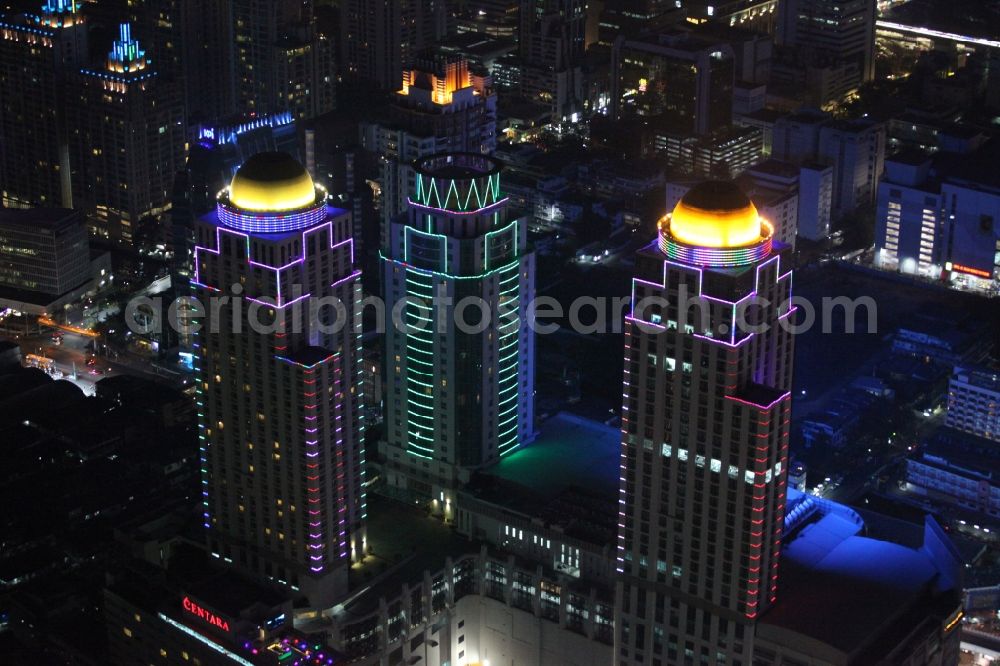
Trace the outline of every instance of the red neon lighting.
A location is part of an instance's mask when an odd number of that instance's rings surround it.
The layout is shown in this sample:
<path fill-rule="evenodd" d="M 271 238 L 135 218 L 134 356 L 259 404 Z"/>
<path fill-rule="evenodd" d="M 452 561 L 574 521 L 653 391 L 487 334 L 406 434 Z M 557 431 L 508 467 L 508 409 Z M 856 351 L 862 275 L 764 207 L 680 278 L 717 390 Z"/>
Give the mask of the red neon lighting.
<path fill-rule="evenodd" d="M 988 271 L 963 265 L 952 263 L 952 271 L 971 275 L 988 279 L 992 278 L 992 274 Z"/>
<path fill-rule="evenodd" d="M 186 595 L 182 602 L 183 608 L 189 613 L 199 618 L 208 624 L 219 628 L 226 632 L 230 631 L 230 627 L 227 621 L 204 608 L 192 601 Z"/>

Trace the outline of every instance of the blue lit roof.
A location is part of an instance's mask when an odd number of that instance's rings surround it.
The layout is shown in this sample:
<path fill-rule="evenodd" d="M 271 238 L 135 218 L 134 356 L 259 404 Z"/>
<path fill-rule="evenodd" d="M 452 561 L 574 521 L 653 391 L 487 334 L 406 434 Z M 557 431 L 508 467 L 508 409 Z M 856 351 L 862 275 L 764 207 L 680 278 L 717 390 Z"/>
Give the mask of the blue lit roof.
<path fill-rule="evenodd" d="M 947 590 L 953 584 L 952 573 L 958 562 L 954 549 L 927 547 L 926 542 L 943 536 L 933 520 L 924 525 L 925 546 L 918 549 L 862 536 L 864 525 L 857 513 L 845 506 L 826 500 L 817 500 L 819 510 L 810 518 L 793 525 L 782 547 L 777 603 L 762 616 L 758 632 L 763 638 L 790 631 L 823 646 L 827 654 L 856 655 L 877 643 L 893 620 L 915 604 L 928 603 L 937 586 Z M 803 501 L 802 494 L 790 488 L 788 506 Z"/>

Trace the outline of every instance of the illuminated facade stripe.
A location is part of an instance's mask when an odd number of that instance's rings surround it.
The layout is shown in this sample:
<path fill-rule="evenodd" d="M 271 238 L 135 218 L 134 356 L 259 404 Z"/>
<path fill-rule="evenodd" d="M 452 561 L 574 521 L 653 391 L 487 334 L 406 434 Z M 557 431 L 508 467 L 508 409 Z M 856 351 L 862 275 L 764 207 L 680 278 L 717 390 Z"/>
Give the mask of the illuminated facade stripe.
<path fill-rule="evenodd" d="M 193 347 L 204 516 L 210 551 L 262 578 L 305 594 L 311 603 L 322 607 L 347 591 L 337 589 L 346 578 L 343 569 L 366 549 L 365 521 L 367 505 L 364 483 L 362 392 L 360 271 L 354 268 L 353 241 L 347 212 L 321 204 L 322 217 L 289 233 L 273 234 L 270 226 L 244 231 L 225 224 L 217 211 L 198 220 L 193 291 L 205 303 L 218 295 L 269 305 L 264 311 L 275 318 L 269 332 L 258 332 L 248 325 L 251 307 L 217 308 L 195 337 Z M 335 297 L 347 306 L 348 326 L 320 330 L 305 314 L 310 297 Z M 218 323 L 240 322 L 239 333 L 225 326 L 212 330 L 213 317 L 224 317 Z M 297 295 L 293 285 L 308 284 L 313 293 Z M 295 212 L 268 217 L 278 226 L 282 216 L 295 217 Z M 290 305 L 304 300 L 301 310 Z"/>
<path fill-rule="evenodd" d="M 407 218 L 394 220 L 381 253 L 389 308 L 407 298 L 399 313 L 407 331 L 388 329 L 387 367 L 394 389 L 388 393 L 385 449 L 392 466 L 390 484 L 404 484 L 404 478 L 432 479 L 432 485 L 442 491 L 451 487 L 460 470 L 486 467 L 531 439 L 533 432 L 533 337 L 521 330 L 533 290 L 534 256 L 528 251 L 525 225 L 510 216 L 500 189 L 499 162 L 481 155 L 432 156 L 416 163 L 416 183 Z M 474 321 L 482 303 L 489 312 L 490 320 L 483 330 L 461 330 L 453 315 L 461 303 L 465 322 Z"/>

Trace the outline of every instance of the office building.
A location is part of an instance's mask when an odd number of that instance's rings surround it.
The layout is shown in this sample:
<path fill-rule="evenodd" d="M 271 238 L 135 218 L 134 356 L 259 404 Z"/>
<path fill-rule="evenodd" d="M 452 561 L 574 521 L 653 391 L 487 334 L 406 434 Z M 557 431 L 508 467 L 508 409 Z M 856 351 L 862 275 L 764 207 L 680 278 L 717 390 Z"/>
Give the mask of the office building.
<path fill-rule="evenodd" d="M 752 199 L 764 218 L 771 223 L 775 231 L 775 239 L 794 248 L 797 235 L 800 205 L 800 170 L 796 166 L 775 160 L 766 160 L 749 168 L 738 180 L 738 184 Z"/>
<path fill-rule="evenodd" d="M 190 195 L 194 212 L 198 215 L 205 213 L 214 208 L 216 194 L 229 183 L 240 165 L 256 153 L 263 152 L 286 152 L 297 157 L 298 151 L 297 123 L 290 111 L 277 114 L 258 117 L 239 116 L 223 118 L 214 123 L 199 123 L 191 138 L 189 156 L 186 167 L 189 174 Z"/>
<path fill-rule="evenodd" d="M 616 118 L 638 117 L 650 125 L 654 132 L 682 135 L 705 134 L 728 126 L 732 118 L 734 75 L 735 65 L 733 51 L 727 44 L 693 36 L 687 33 L 661 34 L 656 40 L 630 40 L 620 37 L 614 42 L 612 63 L 611 115 Z"/>
<path fill-rule="evenodd" d="M 402 88 L 395 94 L 391 104 L 382 114 L 362 123 L 361 132 L 363 145 L 382 158 L 382 212 L 383 220 L 382 243 L 388 242 L 388 222 L 407 211 L 407 201 L 415 190 L 416 178 L 412 164 L 417 159 L 441 152 L 469 152 L 489 154 L 496 149 L 496 97 L 490 76 L 470 67 L 464 57 L 431 51 L 422 54 L 404 74 Z"/>
<path fill-rule="evenodd" d="M 659 221 L 659 240 L 638 253 L 631 315 L 626 319 L 625 370 L 617 567 L 621 577 L 616 604 L 621 611 L 616 646 L 621 664 L 657 660 L 677 664 L 684 656 L 714 664 L 718 655 L 750 664 L 754 620 L 775 602 L 787 472 L 792 354 L 792 336 L 778 324 L 789 314 L 790 278 L 788 248 L 774 241 L 774 230 L 736 185 L 710 180 L 687 191 L 671 214 Z M 737 321 L 735 303 L 760 296 L 759 324 L 767 324 L 765 331 L 752 332 Z"/>
<path fill-rule="evenodd" d="M 886 161 L 886 177 L 878 186 L 876 213 L 875 265 L 888 270 L 948 281 L 952 286 L 991 294 L 997 291 L 1000 265 L 1000 186 L 991 169 L 1000 152 L 1000 144 L 990 142 L 969 152 L 940 152 L 933 155 L 908 150 L 902 151 Z"/>
<path fill-rule="evenodd" d="M 886 132 L 882 123 L 868 119 L 838 120 L 823 112 L 804 110 L 776 119 L 772 133 L 772 157 L 802 165 L 815 163 L 832 166 L 833 170 L 831 216 L 834 221 L 839 221 L 859 208 L 872 204 L 879 181 L 884 171 Z"/>
<path fill-rule="evenodd" d="M 226 296 L 236 302 L 211 309 L 194 341 L 202 473 L 203 514 L 208 546 L 213 555 L 261 579 L 305 595 L 312 607 L 325 607 L 347 591 L 347 568 L 365 552 L 365 508 L 360 346 L 360 281 L 354 262 L 349 213 L 327 205 L 325 190 L 315 185 L 306 170 L 287 153 L 259 153 L 243 164 L 219 199 L 217 209 L 197 222 L 192 293 L 205 304 Z M 338 299 L 341 307 L 314 308 L 320 299 Z"/>
<path fill-rule="evenodd" d="M 402 0 L 387 3 L 380 0 L 347 0 L 341 7 L 341 66 L 345 76 L 391 91 L 400 90 L 403 72 L 417 54 L 433 46 L 447 34 L 447 8 L 444 0 Z"/>
<path fill-rule="evenodd" d="M 842 99 L 845 94 L 855 90 L 862 84 L 874 80 L 876 0 L 786 0 L 780 5 L 777 29 L 777 43 L 783 50 L 784 67 L 779 68 L 790 73 L 799 70 L 813 93 L 820 93 L 813 102 L 819 104 Z"/>
<path fill-rule="evenodd" d="M 736 27 L 758 33 L 773 34 L 775 30 L 778 2 L 774 0 L 724 0 L 720 3 L 716 0 L 695 0 L 687 6 L 689 17 L 697 22 Z"/>
<path fill-rule="evenodd" d="M 991 440 L 1000 442 L 1000 373 L 983 368 L 969 367 L 956 367 L 949 383 L 946 423 L 949 427 L 976 435 Z"/>
<path fill-rule="evenodd" d="M 583 110 L 584 95 L 582 61 L 587 45 L 588 8 L 584 0 L 520 0 L 518 44 L 519 92 L 525 98 L 548 107 L 554 121 L 568 120 Z"/>
<path fill-rule="evenodd" d="M 0 208 L 0 310 L 8 307 L 34 314 L 51 314 L 59 307 L 82 295 L 92 285 L 91 263 L 87 233 L 80 212 L 71 210 L 39 208 L 25 210 Z"/>
<path fill-rule="evenodd" d="M 963 428 L 959 429 L 946 427 L 940 429 L 925 443 L 920 454 L 906 460 L 904 491 L 936 504 L 958 509 L 980 517 L 982 522 L 991 523 L 1000 516 L 1000 456 L 994 440 L 979 436 Z"/>
<path fill-rule="evenodd" d="M 78 68 L 84 64 L 88 56 L 87 26 L 75 0 L 47 0 L 40 13 L 0 17 L 0 192 L 3 207 L 47 206 L 73 208 L 70 136 L 69 96 L 75 88 L 71 83 Z"/>
<path fill-rule="evenodd" d="M 668 164 L 686 175 L 704 178 L 734 178 L 761 159 L 763 152 L 763 132 L 757 127 L 725 126 L 708 134 L 700 136 L 659 132 L 654 135 L 653 144 L 657 152 L 664 156 Z"/>
<path fill-rule="evenodd" d="M 153 63 L 161 76 L 181 86 L 188 118 L 208 123 L 237 113 L 237 93 L 233 41 L 233 4 L 225 0 L 133 0 L 128 3 L 134 32 L 141 37 Z"/>
<path fill-rule="evenodd" d="M 329 37 L 317 29 L 311 0 L 304 2 L 285 0 L 274 2 L 259 2 L 255 0 L 236 0 L 232 5 L 235 73 L 237 89 L 237 108 L 240 112 L 266 115 L 289 112 L 298 120 L 310 118 L 332 110 L 334 106 L 334 47 Z"/>
<path fill-rule="evenodd" d="M 108 575 L 102 604 L 107 634 L 106 658 L 111 663 L 240 664 L 244 666 L 276 666 L 289 663 L 314 666 L 327 666 L 339 660 L 340 655 L 322 645 L 322 636 L 305 634 L 293 629 L 293 599 L 209 563 L 205 555 L 187 547 L 173 547 L 165 562 L 134 561 Z"/>
<path fill-rule="evenodd" d="M 534 297 L 534 256 L 527 247 L 527 223 L 511 215 L 500 183 L 500 162 L 471 152 L 424 157 L 415 164 L 416 186 L 411 196 L 409 216 L 393 222 L 383 251 L 386 310 L 400 311 L 402 326 L 387 323 L 386 350 L 386 440 L 379 445 L 386 463 L 382 474 L 389 485 L 408 491 L 415 499 L 437 499 L 449 520 L 456 487 L 468 482 L 473 472 L 493 464 L 533 438 L 534 338 L 527 324 L 527 310 Z"/>
<path fill-rule="evenodd" d="M 619 36 L 624 36 L 629 39 L 639 38 L 644 34 L 663 31 L 683 23 L 687 13 L 672 0 L 607 0 L 600 9 L 598 20 L 598 44 L 602 47 L 610 48 Z"/>
<path fill-rule="evenodd" d="M 157 223 L 168 209 L 176 172 L 184 166 L 185 156 L 184 106 L 180 89 L 173 83 L 162 79 L 147 58 L 145 52 L 133 37 L 129 23 L 119 25 L 118 35 L 103 67 L 81 69 L 75 120 L 76 202 L 88 211 L 90 228 L 95 235 L 126 245 L 136 244 L 142 235 L 152 242 L 163 242 Z M 149 228 L 144 235 L 139 228 L 143 222 Z"/>

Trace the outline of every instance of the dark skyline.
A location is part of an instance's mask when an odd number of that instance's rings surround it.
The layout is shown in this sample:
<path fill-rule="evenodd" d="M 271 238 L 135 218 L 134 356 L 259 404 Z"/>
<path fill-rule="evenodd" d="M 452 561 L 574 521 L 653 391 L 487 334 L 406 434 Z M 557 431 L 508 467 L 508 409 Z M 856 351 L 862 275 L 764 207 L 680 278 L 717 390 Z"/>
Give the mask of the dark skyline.
<path fill-rule="evenodd" d="M 1000 308 L 1000 190 L 998 186 L 1000 41 L 975 25 L 991 25 L 993 6 L 960 2 L 949 17 L 933 1 L 707 0 L 280 0 L 0 1 L 0 450 L 0 662 L 16 664 L 424 664 L 436 666 L 783 666 L 988 666 L 1000 640 Z"/>

